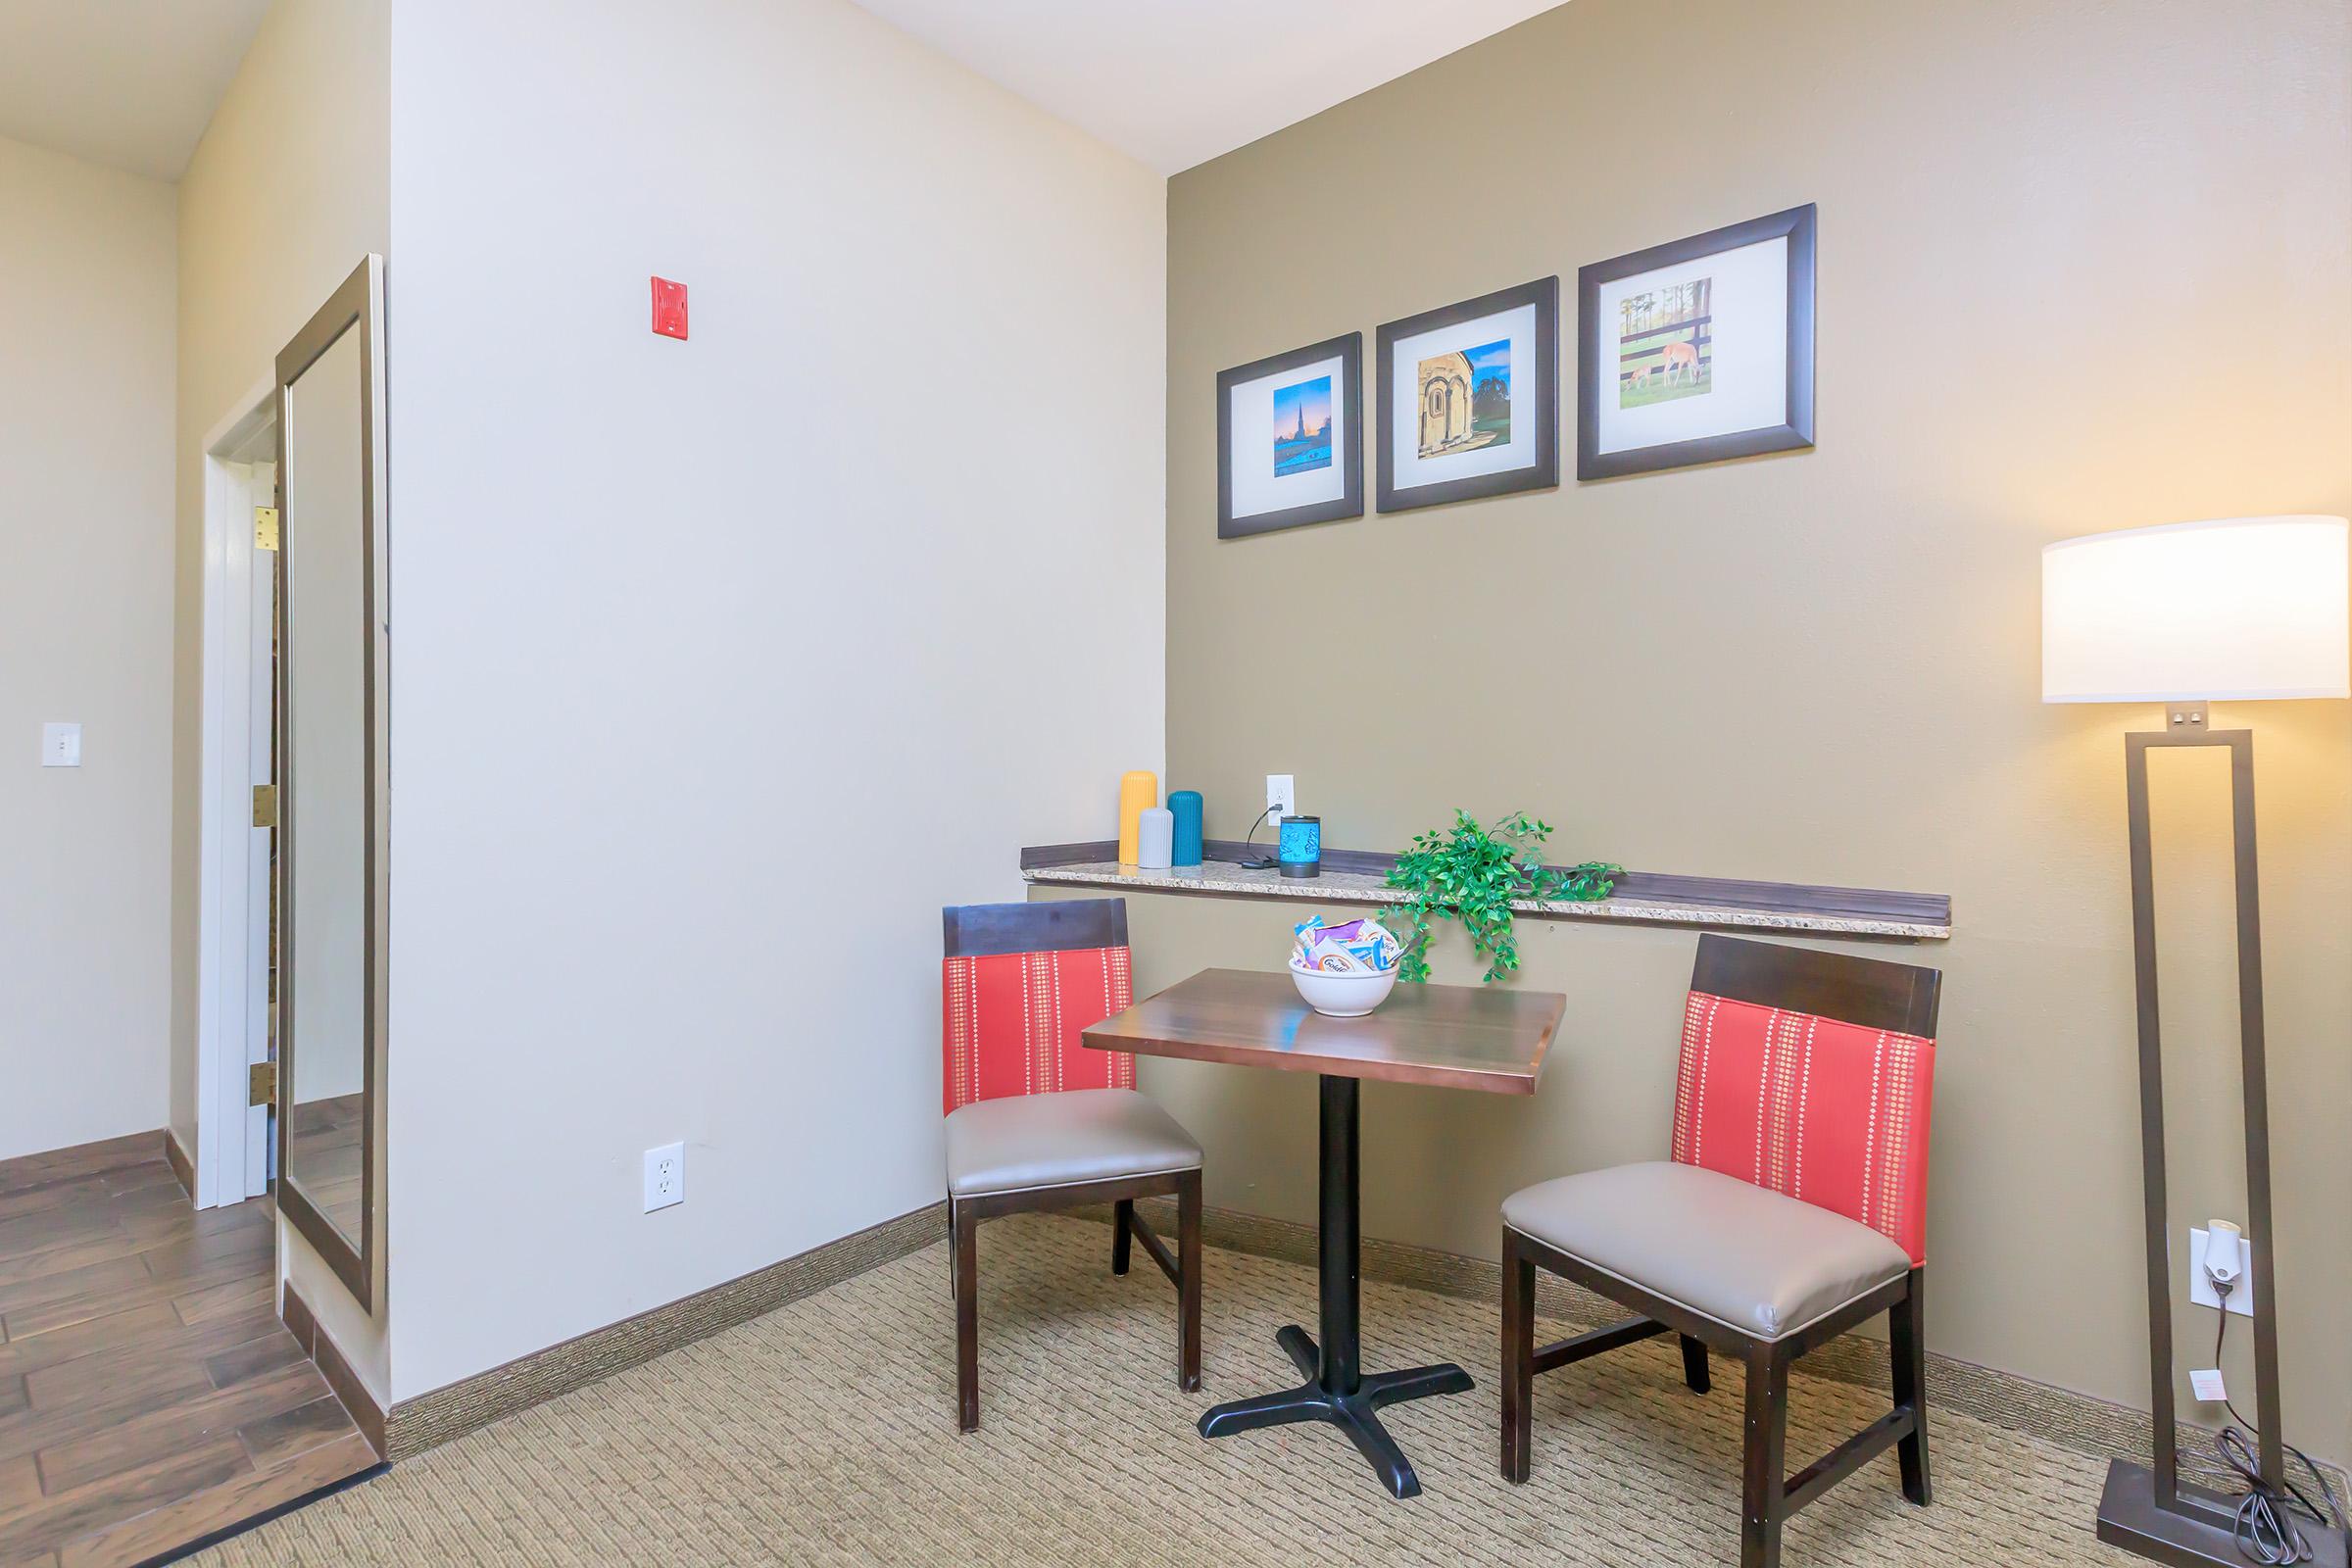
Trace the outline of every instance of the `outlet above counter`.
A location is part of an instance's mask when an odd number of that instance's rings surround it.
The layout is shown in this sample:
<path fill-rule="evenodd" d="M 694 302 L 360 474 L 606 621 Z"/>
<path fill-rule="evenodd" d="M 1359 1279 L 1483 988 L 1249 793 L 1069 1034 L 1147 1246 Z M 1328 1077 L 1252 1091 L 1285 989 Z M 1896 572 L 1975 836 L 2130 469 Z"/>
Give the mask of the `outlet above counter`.
<path fill-rule="evenodd" d="M 1788 931 L 1839 937 L 1908 942 L 1948 940 L 1951 934 L 1950 899 L 1945 895 L 1626 872 L 1608 900 L 1586 903 L 1519 901 L 1513 908 L 1530 917 L 1594 921 L 1616 921 L 1736 931 Z M 1407 895 L 1385 884 L 1393 854 L 1326 849 L 1320 876 L 1295 879 L 1239 863 L 1267 850 L 1231 841 L 1208 841 L 1200 866 L 1149 870 L 1119 863 L 1114 840 L 1025 848 L 1019 857 L 1023 881 L 1032 884 L 1200 896 L 1276 899 L 1357 906 L 1401 905 Z"/>

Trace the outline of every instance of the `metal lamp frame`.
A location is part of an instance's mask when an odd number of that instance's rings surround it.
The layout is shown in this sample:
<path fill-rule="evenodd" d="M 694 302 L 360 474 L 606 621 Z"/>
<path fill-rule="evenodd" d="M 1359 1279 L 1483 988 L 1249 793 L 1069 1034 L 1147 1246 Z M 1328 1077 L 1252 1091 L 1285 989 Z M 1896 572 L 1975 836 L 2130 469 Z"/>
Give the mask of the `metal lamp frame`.
<path fill-rule="evenodd" d="M 2244 1564 L 2233 1534 L 2236 1499 L 2180 1481 L 2175 1377 L 2164 1108 L 2147 755 L 2158 748 L 2227 747 L 2230 753 L 2241 1067 L 2250 1244 L 2259 1290 L 2252 1304 L 2260 1474 L 2275 1492 L 2285 1482 L 2278 1346 L 2265 1028 L 2251 729 L 2209 730 L 2204 704 L 2175 704 L 2168 709 L 2169 728 L 2126 734 L 2126 766 L 2134 950 L 2153 1434 L 2152 1465 L 2113 1460 L 2097 1516 L 2097 1538 L 2157 1561 L 2178 1565 Z M 2316 1553 L 2314 1568 L 2345 1568 L 2343 1535 L 2306 1523 Z"/>

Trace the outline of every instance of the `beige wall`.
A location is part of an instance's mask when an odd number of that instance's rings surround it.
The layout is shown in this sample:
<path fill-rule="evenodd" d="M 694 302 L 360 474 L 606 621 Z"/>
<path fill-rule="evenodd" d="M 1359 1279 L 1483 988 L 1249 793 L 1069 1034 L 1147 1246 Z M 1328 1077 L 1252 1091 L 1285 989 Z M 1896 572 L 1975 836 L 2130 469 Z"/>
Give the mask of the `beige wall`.
<path fill-rule="evenodd" d="M 0 1158 L 157 1128 L 166 1122 L 168 1062 L 172 619 L 171 558 L 174 194 L 168 184 L 0 139 Z M 75 770 L 40 766 L 40 726 L 54 719 L 83 724 L 83 764 Z"/>
<path fill-rule="evenodd" d="M 401 247 L 391 270 L 393 740 L 390 1183 L 395 1393 L 403 1399 L 935 1201 L 941 1197 L 937 973 L 941 905 L 1020 896 L 1011 848 L 1088 820 L 1125 767 L 1157 767 L 1163 734 L 1164 181 L 841 0 L 686 0 L 665 10 L 659 50 L 637 0 L 582 0 L 554 28 L 540 4 L 405 0 L 394 15 L 393 195 Z M 686 1144 L 684 1204 L 642 1212 L 642 1152 Z M 692 338 L 649 332 L 649 273 L 689 285 Z"/>
<path fill-rule="evenodd" d="M 180 186 L 176 629 L 173 655 L 172 1122 L 190 1131 L 195 1124 L 203 601 L 203 442 L 271 373 L 275 354 L 368 252 L 389 252 L 389 0 L 277 0 L 198 147 Z M 281 1260 L 313 1307 L 379 1397 L 389 1389 L 388 1342 L 381 1316 L 365 1316 L 291 1227 L 280 1223 Z"/>
<path fill-rule="evenodd" d="M 2121 733 L 2153 712 L 2037 702 L 2037 548 L 2068 534 L 2209 515 L 2352 509 L 2352 39 L 2333 0 L 2279 0 L 2254 28 L 2230 8 L 2025 0 L 1927 5 L 1576 2 L 1172 180 L 1169 211 L 1168 782 L 1206 791 L 1212 833 L 1239 836 L 1270 771 L 1291 771 L 1335 845 L 1390 849 L 1450 812 L 1532 808 L 1561 825 L 1554 850 L 1654 870 L 1950 892 L 1953 941 L 1897 953 L 1947 971 L 1934 1151 L 1931 1340 L 1937 1350 L 2129 1401 L 2146 1397 Z M 1571 303 L 1578 266 L 1806 201 L 1820 204 L 1818 450 L 1217 543 L 1212 389 L 1217 369 L 1336 334 L 1379 322 L 1555 271 Z M 2340 1330 L 2352 1280 L 2352 704 L 2286 703 L 2224 710 L 2258 733 L 2282 1330 L 2292 1440 L 2340 1459 L 2352 1454 L 2352 1344 Z M 1542 1094 L 1530 1104 L 1378 1087 L 1366 1097 L 1368 1232 L 1492 1255 L 1499 1198 L 1535 1178 L 1663 1152 L 1689 933 L 1538 923 L 1523 983 L 1567 991 L 1570 1016 Z M 2223 1110 L 2178 1118 L 2178 1219 L 2244 1214 L 2234 1151 L 2226 781 L 2207 758 L 2167 758 L 2156 782 L 2174 1085 L 2210 1085 Z M 1302 1219 L 1313 1201 L 1308 1082 L 1163 1066 L 1147 1077 L 1209 1147 L 1210 1200 Z M 1291 910 L 1147 897 L 1133 900 L 1141 982 L 1165 983 L 1208 962 L 1276 963 Z M 1287 670 L 1308 653 L 1359 666 L 1302 699 Z M 1471 146 L 1425 131 L 1468 114 L 1484 127 Z M 2202 1308 L 2182 1320 L 2184 1344 L 2212 1332 Z M 1475 978 L 1459 951 L 1440 978 Z"/>

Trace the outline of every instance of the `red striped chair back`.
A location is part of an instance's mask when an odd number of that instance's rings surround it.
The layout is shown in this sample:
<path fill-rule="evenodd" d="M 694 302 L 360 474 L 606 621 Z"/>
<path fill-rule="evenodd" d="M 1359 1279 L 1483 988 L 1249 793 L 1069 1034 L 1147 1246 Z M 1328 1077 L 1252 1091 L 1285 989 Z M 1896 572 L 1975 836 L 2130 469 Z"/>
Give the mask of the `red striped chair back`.
<path fill-rule="evenodd" d="M 1672 1159 L 1730 1175 L 1856 1219 L 1897 1242 L 1917 1265 L 1924 1262 L 1924 1222 L 1939 972 L 1914 966 L 1709 935 L 1702 936 L 1684 1020 L 1672 1138 Z"/>
<path fill-rule="evenodd" d="M 1087 1049 L 1079 1039 L 1083 1030 L 1129 1006 L 1133 997 L 1124 901 L 1112 899 L 948 907 L 944 911 L 943 1010 L 943 1115 L 979 1100 L 1078 1089 L 1135 1086 L 1133 1055 Z"/>

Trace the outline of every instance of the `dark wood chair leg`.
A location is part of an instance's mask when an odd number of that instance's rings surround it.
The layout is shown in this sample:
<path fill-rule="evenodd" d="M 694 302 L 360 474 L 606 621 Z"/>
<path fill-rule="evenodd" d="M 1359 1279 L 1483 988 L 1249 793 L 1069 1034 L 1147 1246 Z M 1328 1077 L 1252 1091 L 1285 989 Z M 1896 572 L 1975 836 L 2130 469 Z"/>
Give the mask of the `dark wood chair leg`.
<path fill-rule="evenodd" d="M 1924 1266 L 1910 1270 L 1905 1299 L 1888 1311 L 1893 1401 L 1897 1410 L 1909 1405 L 1914 1417 L 1913 1431 L 1898 1442 L 1898 1457 L 1903 1493 L 1912 1503 L 1926 1507 L 1931 1501 L 1926 1384 L 1924 1315 Z"/>
<path fill-rule="evenodd" d="M 971 1432 L 979 1425 L 977 1359 L 976 1242 L 977 1216 L 968 1206 L 955 1213 L 954 1262 L 956 1334 L 957 1411 L 959 1432 Z"/>
<path fill-rule="evenodd" d="M 1528 1479 L 1531 1465 L 1535 1270 L 1534 1261 L 1522 1253 L 1514 1231 L 1505 1226 L 1502 1239 L 1500 1356 L 1501 1362 L 1501 1473 L 1508 1482 L 1523 1483 Z"/>
<path fill-rule="evenodd" d="M 1743 1489 L 1740 1568 L 1779 1568 L 1785 1506 L 1786 1421 L 1788 1361 L 1773 1346 L 1759 1343 L 1747 1351 L 1743 1451 Z"/>
<path fill-rule="evenodd" d="M 1129 1272 L 1134 1217 L 1134 1200 L 1118 1200 L 1114 1207 L 1114 1229 L 1111 1269 L 1115 1276 L 1124 1276 Z"/>
<path fill-rule="evenodd" d="M 1691 1392 L 1703 1396 L 1711 1392 L 1711 1379 L 1707 1350 L 1704 1343 L 1690 1335 L 1680 1335 L 1680 1341 L 1686 1383 Z"/>
<path fill-rule="evenodd" d="M 1201 1243 L 1202 1209 L 1201 1174 L 1197 1169 L 1183 1177 L 1178 1190 L 1178 1260 L 1180 1307 L 1179 1349 L 1179 1387 L 1188 1392 L 1200 1390 L 1201 1382 L 1202 1248 Z"/>

